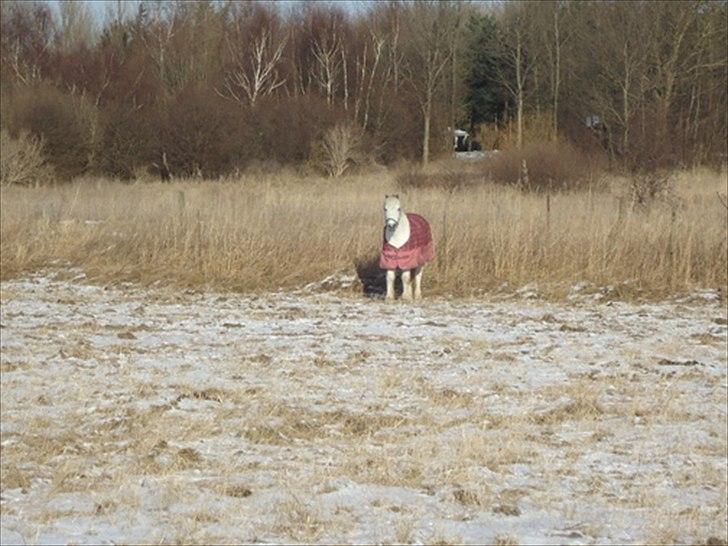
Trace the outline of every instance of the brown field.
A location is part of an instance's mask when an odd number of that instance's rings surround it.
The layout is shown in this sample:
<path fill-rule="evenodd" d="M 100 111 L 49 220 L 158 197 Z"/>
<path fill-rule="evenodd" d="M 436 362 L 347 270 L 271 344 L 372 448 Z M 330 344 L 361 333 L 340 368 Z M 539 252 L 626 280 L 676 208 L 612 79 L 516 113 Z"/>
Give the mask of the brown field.
<path fill-rule="evenodd" d="M 228 181 L 182 181 L 174 184 L 142 183 L 132 185 L 92 179 L 55 187 L 26 188 L 10 187 L 0 189 L 2 220 L 0 230 L 2 280 L 51 265 L 82 267 L 90 278 L 107 281 L 161 282 L 181 286 L 207 286 L 238 291 L 253 291 L 295 287 L 320 280 L 333 273 L 374 274 L 381 231 L 381 200 L 385 193 L 398 191 L 393 172 L 385 172 L 339 179 L 299 178 L 292 175 L 251 175 Z M 692 171 L 675 173 L 671 192 L 646 207 L 632 207 L 626 180 L 613 178 L 601 190 L 554 193 L 548 196 L 490 184 L 450 192 L 439 187 L 402 191 L 405 209 L 421 213 L 431 221 L 438 257 L 425 274 L 425 294 L 467 296 L 486 291 L 509 291 L 529 285 L 550 298 L 564 296 L 575 282 L 608 288 L 610 298 L 659 297 L 700 288 L 718 289 L 724 295 L 727 281 L 727 213 L 716 194 L 726 192 L 726 172 Z"/>

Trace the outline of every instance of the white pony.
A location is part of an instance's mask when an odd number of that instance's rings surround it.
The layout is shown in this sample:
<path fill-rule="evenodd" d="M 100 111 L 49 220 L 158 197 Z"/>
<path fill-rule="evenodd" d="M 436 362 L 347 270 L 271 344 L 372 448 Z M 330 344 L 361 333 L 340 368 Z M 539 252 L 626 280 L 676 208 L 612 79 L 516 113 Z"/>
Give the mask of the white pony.
<path fill-rule="evenodd" d="M 402 298 L 406 300 L 421 298 L 421 286 L 423 266 L 434 258 L 434 252 L 430 227 L 426 220 L 422 216 L 412 213 L 405 213 L 402 209 L 400 200 L 398 195 L 386 195 L 384 202 L 384 211 L 385 223 L 382 248 L 380 256 L 380 268 L 387 270 L 386 279 L 386 300 L 394 300 L 394 285 L 397 269 L 403 271 L 401 275 L 403 287 Z M 414 272 L 414 295 L 412 284 L 412 272 Z"/>

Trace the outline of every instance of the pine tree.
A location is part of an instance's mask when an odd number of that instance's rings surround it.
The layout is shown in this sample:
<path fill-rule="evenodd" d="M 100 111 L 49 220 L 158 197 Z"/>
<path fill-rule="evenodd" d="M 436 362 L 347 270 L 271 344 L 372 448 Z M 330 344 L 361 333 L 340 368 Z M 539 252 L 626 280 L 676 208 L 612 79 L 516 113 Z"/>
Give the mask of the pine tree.
<path fill-rule="evenodd" d="M 488 121 L 496 121 L 504 108 L 504 102 L 503 91 L 498 79 L 499 65 L 497 38 L 497 24 L 493 17 L 488 14 L 474 15 L 468 22 L 470 67 L 465 81 L 466 87 L 465 99 L 471 131 L 476 124 Z"/>

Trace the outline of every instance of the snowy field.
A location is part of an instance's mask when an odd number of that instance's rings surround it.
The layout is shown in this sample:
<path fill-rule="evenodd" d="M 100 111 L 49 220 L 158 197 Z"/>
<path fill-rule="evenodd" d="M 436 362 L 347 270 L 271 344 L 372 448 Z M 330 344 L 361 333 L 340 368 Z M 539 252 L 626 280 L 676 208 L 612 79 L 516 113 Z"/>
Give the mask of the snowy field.
<path fill-rule="evenodd" d="M 1 526 L 3 543 L 176 543 L 304 542 L 557 544 L 675 542 L 719 544 L 726 539 L 726 309 L 710 292 L 654 305 L 596 301 L 584 296 L 558 305 L 524 297 L 387 304 L 352 293 L 297 293 L 257 296 L 90 285 L 83 280 L 40 275 L 1 284 L 2 455 Z"/>

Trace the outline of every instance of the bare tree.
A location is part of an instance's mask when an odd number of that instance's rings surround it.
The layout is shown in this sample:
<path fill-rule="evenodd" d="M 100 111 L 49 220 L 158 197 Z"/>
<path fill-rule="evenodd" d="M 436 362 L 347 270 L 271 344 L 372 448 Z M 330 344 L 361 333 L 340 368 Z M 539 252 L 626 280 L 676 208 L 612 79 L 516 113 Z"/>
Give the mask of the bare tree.
<path fill-rule="evenodd" d="M 402 36 L 402 20 L 405 7 L 401 4 L 392 3 L 381 5 L 382 7 L 370 13 L 369 27 L 376 30 L 376 40 L 382 44 L 381 63 L 381 70 L 377 76 L 372 70 L 371 75 L 376 77 L 376 83 L 372 80 L 372 97 L 377 97 L 375 108 L 376 113 L 372 124 L 376 130 L 380 129 L 384 124 L 392 102 L 386 99 L 402 92 L 402 79 L 405 55 Z"/>
<path fill-rule="evenodd" d="M 354 101 L 354 115 L 355 119 L 361 119 L 362 125 L 365 130 L 368 127 L 371 108 L 371 100 L 373 87 L 381 65 L 386 44 L 386 39 L 378 34 L 374 29 L 370 29 L 364 41 L 362 51 L 356 56 L 355 60 L 356 76 L 358 80 L 358 84 Z"/>
<path fill-rule="evenodd" d="M 658 105 L 659 121 L 658 130 L 664 134 L 668 130 L 669 117 L 681 80 L 686 76 L 691 77 L 695 65 L 700 63 L 697 57 L 701 50 L 700 46 L 688 50 L 689 31 L 697 24 L 698 4 L 694 2 L 675 2 L 673 3 L 649 3 L 644 5 L 646 20 L 660 26 L 652 33 L 652 39 L 647 43 L 649 68 L 648 76 L 651 80 L 651 88 Z"/>
<path fill-rule="evenodd" d="M 227 95 L 242 103 L 245 99 L 251 106 L 255 105 L 258 98 L 271 94 L 285 83 L 285 79 L 280 77 L 277 68 L 287 41 L 286 36 L 274 40 L 270 28 L 263 28 L 252 40 L 250 51 L 241 52 L 228 37 L 227 41 L 230 52 L 234 60 L 233 68 L 226 75 L 224 87 Z"/>
<path fill-rule="evenodd" d="M 636 113 L 643 105 L 647 72 L 646 46 L 651 40 L 644 18 L 644 4 L 638 3 L 630 4 L 617 2 L 602 6 L 593 4 L 585 6 L 581 25 L 578 30 L 581 48 L 575 48 L 581 56 L 580 66 L 594 66 L 594 73 L 586 73 L 581 76 L 593 81 L 584 81 L 581 86 L 582 96 L 589 115 L 597 113 L 608 131 L 610 145 L 618 140 L 618 149 L 622 154 L 628 150 Z"/>
<path fill-rule="evenodd" d="M 94 41 L 96 33 L 96 29 L 93 16 L 87 4 L 83 2 L 72 2 L 67 1 L 59 3 L 60 18 L 59 37 L 59 44 L 62 50 L 69 51 L 79 48 L 81 46 L 91 46 Z"/>
<path fill-rule="evenodd" d="M 456 10 L 452 3 L 423 1 L 410 6 L 410 11 L 407 15 L 407 52 L 405 56 L 404 74 L 410 90 L 419 104 L 423 119 L 422 156 L 422 164 L 426 166 L 429 161 L 432 112 L 436 94 L 443 82 L 446 68 L 450 60 L 452 52 L 451 42 L 456 30 Z"/>
<path fill-rule="evenodd" d="M 181 21 L 172 4 L 157 3 L 152 5 L 152 9 L 144 8 L 149 20 L 148 31 L 140 34 L 150 58 L 154 64 L 161 82 L 163 82 L 165 90 L 170 94 L 174 91 L 174 79 L 171 75 L 170 51 L 173 47 L 173 39 L 181 25 Z"/>
<path fill-rule="evenodd" d="M 320 163 L 329 176 L 338 177 L 344 174 L 350 167 L 361 163 L 364 157 L 361 149 L 362 143 L 362 135 L 360 129 L 349 124 L 339 124 L 326 131 L 320 143 Z"/>
<path fill-rule="evenodd" d="M 450 101 L 449 105 L 450 115 L 450 130 L 454 130 L 456 127 L 458 112 L 458 108 L 461 102 L 459 93 L 460 91 L 458 86 L 463 77 L 463 69 L 461 59 L 461 54 L 464 44 L 464 37 L 461 31 L 465 15 L 462 3 L 456 3 L 452 32 L 449 42 L 450 50 Z"/>
<path fill-rule="evenodd" d="M 557 0 L 549 0 L 527 5 L 532 9 L 534 18 L 534 26 L 538 36 L 539 49 L 544 51 L 543 59 L 548 76 L 549 91 L 551 106 L 551 135 L 553 140 L 558 139 L 559 121 L 559 103 L 561 95 L 564 51 L 572 36 L 573 28 L 571 23 L 568 19 L 570 6 Z"/>
<path fill-rule="evenodd" d="M 296 3 L 283 8 L 270 2 L 225 0 L 110 0 L 108 14 L 97 40 L 89 23 L 89 5 L 78 2 L 6 1 L 0 2 L 0 83 L 4 124 L 15 123 L 17 105 L 37 89 L 55 90 L 43 105 L 62 111 L 76 109 L 68 98 L 87 100 L 98 114 L 98 136 L 119 159 L 112 164 L 125 172 L 166 152 L 170 168 L 178 171 L 183 154 L 173 154 L 174 142 L 205 132 L 218 135 L 215 123 L 246 144 L 216 160 L 205 151 L 196 162 L 215 162 L 212 173 L 273 155 L 285 162 L 307 161 L 327 129 L 346 119 L 366 135 L 367 150 L 385 162 L 417 157 L 425 163 L 447 144 L 445 128 L 460 121 L 463 102 L 469 102 L 473 125 L 497 119 L 505 109 L 514 143 L 520 146 L 535 135 L 533 120 L 542 114 L 547 138 L 569 137 L 595 150 L 604 145 L 621 164 L 645 169 L 701 163 L 724 164 L 728 122 L 728 55 L 728 3 L 703 0 L 604 2 L 522 2 L 390 1 L 373 3 L 363 10 L 346 10 L 331 2 Z M 176 126 L 161 148 L 152 133 Z M 27 117 L 12 130 L 33 130 Z M 79 148 L 85 149 L 85 133 L 80 132 Z M 590 132 L 583 124 L 597 122 Z M 178 125 L 180 115 L 190 116 Z"/>
<path fill-rule="evenodd" d="M 537 64 L 537 57 L 529 38 L 532 34 L 531 29 L 532 22 L 525 4 L 510 3 L 505 5 L 502 15 L 502 36 L 501 36 L 503 68 L 501 75 L 502 84 L 515 101 L 516 105 L 517 135 L 517 147 L 521 148 L 523 144 L 523 132 L 525 105 L 531 86 L 529 82 L 533 77 L 534 70 Z"/>
<path fill-rule="evenodd" d="M 54 43 L 54 37 L 56 29 L 50 10 L 47 5 L 34 2 L 0 2 L 1 15 L 0 22 L 1 26 L 0 37 L 0 70 L 3 74 L 7 72 L 11 80 L 17 84 L 29 86 L 40 81 L 47 70 Z"/>
<path fill-rule="evenodd" d="M 117 25 L 122 25 L 127 20 L 133 16 L 133 10 L 137 7 L 135 3 L 122 0 L 114 0 L 116 1 L 106 3 L 105 8 L 105 18 L 107 21 Z"/>
<path fill-rule="evenodd" d="M 718 160 L 725 147 L 726 123 L 726 40 L 728 29 L 725 3 L 709 3 L 697 1 L 654 2 L 639 0 L 634 2 L 572 3 L 562 7 L 562 14 L 569 19 L 560 21 L 560 27 L 571 34 L 561 52 L 561 62 L 569 65 L 561 73 L 570 80 L 563 90 L 569 97 L 568 109 L 582 118 L 597 114 L 605 133 L 606 144 L 613 158 L 646 168 L 698 161 L 708 155 Z"/>
<path fill-rule="evenodd" d="M 332 25 L 329 31 L 315 38 L 312 45 L 312 52 L 315 62 L 312 72 L 313 79 L 322 90 L 326 98 L 327 103 L 331 104 L 335 95 L 337 86 L 337 82 L 342 61 L 342 45 L 338 35 L 336 26 Z"/>

